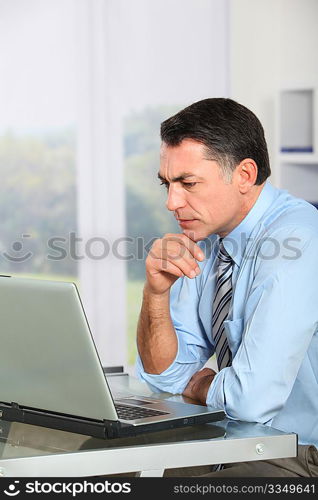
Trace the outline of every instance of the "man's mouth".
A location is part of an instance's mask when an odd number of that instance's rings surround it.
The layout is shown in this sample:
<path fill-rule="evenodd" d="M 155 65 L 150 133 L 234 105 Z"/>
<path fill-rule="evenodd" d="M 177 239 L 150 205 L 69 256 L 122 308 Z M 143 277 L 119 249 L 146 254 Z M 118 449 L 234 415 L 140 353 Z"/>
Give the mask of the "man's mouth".
<path fill-rule="evenodd" d="M 199 219 L 191 218 L 184 218 L 176 217 L 177 222 L 182 226 L 189 225 L 190 225 L 197 221 Z"/>

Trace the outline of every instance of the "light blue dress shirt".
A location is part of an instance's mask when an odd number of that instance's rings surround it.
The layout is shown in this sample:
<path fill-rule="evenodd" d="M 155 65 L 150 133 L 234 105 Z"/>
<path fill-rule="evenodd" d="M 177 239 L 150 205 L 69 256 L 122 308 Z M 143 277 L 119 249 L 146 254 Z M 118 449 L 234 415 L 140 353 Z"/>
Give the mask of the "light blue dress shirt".
<path fill-rule="evenodd" d="M 318 448 L 318 211 L 311 204 L 290 195 L 287 191 L 276 189 L 267 181 L 254 206 L 243 220 L 223 241 L 225 248 L 234 261 L 233 274 L 233 297 L 225 328 L 233 359 L 232 365 L 221 370 L 215 377 L 208 391 L 207 404 L 224 410 L 229 418 L 266 424 L 287 432 L 297 432 L 300 444 L 314 444 Z M 172 319 L 178 339 L 178 351 L 175 360 L 165 371 L 158 375 L 149 374 L 144 371 L 141 360 L 137 357 L 137 374 L 156 391 L 182 393 L 192 375 L 201 369 L 214 352 L 214 342 L 212 336 L 212 302 L 216 280 L 216 256 L 219 244 L 219 236 L 212 235 L 198 244 L 206 251 L 206 260 L 200 263 L 201 273 L 196 279 L 179 278 L 172 287 L 170 305 Z"/>

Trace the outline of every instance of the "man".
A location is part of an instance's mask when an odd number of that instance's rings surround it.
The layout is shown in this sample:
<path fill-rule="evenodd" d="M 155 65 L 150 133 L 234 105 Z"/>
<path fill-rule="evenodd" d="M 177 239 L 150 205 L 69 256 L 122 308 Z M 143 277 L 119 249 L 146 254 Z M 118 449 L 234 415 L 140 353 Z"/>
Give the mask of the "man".
<path fill-rule="evenodd" d="M 139 356 L 137 363 L 139 375 L 155 389 L 184 395 L 224 410 L 229 418 L 262 423 L 284 431 L 298 433 L 300 447 L 297 458 L 230 465 L 211 475 L 226 476 L 289 476 L 318 476 L 318 403 L 318 212 L 312 205 L 272 186 L 267 180 L 271 173 L 266 143 L 262 126 L 256 116 L 245 107 L 230 99 L 214 98 L 197 102 L 163 122 L 161 128 L 162 145 L 159 178 L 167 189 L 167 209 L 174 213 L 182 232 L 178 234 L 167 234 L 161 239 L 156 240 L 146 260 L 146 279 L 137 337 Z M 214 352 L 217 360 L 218 372 L 203 367 Z"/>

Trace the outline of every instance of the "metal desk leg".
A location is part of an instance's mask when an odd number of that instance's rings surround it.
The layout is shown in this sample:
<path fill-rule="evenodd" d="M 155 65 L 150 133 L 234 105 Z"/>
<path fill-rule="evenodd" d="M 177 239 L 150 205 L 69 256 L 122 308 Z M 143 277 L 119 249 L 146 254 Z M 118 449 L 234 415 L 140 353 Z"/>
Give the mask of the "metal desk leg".
<path fill-rule="evenodd" d="M 151 470 L 147 470 L 141 471 L 136 473 L 136 477 L 162 477 L 164 472 L 164 469 L 155 469 Z"/>

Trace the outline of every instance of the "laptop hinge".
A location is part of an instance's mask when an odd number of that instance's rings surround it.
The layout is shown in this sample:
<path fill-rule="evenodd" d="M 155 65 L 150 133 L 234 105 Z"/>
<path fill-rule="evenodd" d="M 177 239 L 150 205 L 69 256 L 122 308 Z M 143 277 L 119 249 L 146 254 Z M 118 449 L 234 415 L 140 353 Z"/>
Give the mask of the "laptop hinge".
<path fill-rule="evenodd" d="M 24 422 L 25 420 L 24 410 L 20 407 L 18 403 L 14 402 L 13 402 L 9 405 L 5 405 L 1 404 L 0 408 L 1 414 L 0 412 L 0 417 L 5 420 L 15 421 L 20 422 Z"/>
<path fill-rule="evenodd" d="M 122 423 L 124 422 L 108 420 L 105 419 L 103 420 L 107 437 L 108 438 L 124 437 L 125 435 L 130 436 L 132 435 L 132 431 L 133 425 L 129 424 Z"/>

